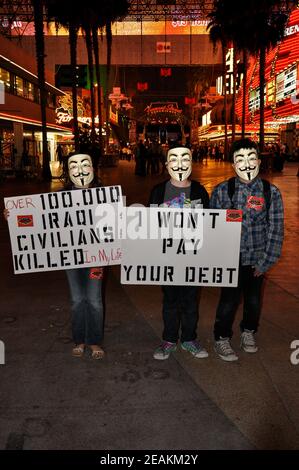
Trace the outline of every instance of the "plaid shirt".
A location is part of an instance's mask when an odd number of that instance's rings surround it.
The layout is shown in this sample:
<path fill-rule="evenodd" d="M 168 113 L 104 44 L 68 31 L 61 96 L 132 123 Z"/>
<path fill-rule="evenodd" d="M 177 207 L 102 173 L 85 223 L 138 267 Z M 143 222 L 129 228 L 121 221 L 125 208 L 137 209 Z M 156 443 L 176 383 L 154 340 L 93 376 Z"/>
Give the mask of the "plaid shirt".
<path fill-rule="evenodd" d="M 242 183 L 237 177 L 235 183 L 235 191 L 231 202 L 228 193 L 228 182 L 225 181 L 219 184 L 213 191 L 210 201 L 210 208 L 225 209 L 231 208 L 243 210 L 241 238 L 240 257 L 241 265 L 252 265 L 260 272 L 264 273 L 277 261 L 281 253 L 284 231 L 283 222 L 284 218 L 282 198 L 279 190 L 275 185 L 270 184 L 271 194 L 271 199 L 270 206 L 268 210 L 268 216 L 264 197 L 262 180 L 256 177 L 251 183 Z M 250 202 L 250 196 L 254 196 L 261 199 L 255 200 L 263 202 L 261 207 L 253 208 Z"/>

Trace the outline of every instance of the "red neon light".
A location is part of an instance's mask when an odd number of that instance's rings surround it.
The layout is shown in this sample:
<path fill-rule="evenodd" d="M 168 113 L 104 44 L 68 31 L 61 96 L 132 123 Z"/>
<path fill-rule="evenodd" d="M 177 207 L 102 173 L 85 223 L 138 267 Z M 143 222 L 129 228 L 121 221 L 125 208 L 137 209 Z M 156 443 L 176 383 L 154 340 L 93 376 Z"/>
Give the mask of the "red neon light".
<path fill-rule="evenodd" d="M 279 73 L 291 67 L 292 64 L 297 63 L 297 81 L 299 77 L 299 7 L 290 14 L 286 32 L 288 33 L 280 43 L 269 51 L 266 56 L 265 81 L 266 81 L 265 112 L 265 120 L 274 121 L 277 119 L 299 114 L 299 99 L 294 95 L 292 98 L 288 96 L 276 103 L 276 78 Z M 259 61 L 255 59 L 251 58 L 248 68 L 247 77 L 248 87 L 246 91 L 246 104 L 245 123 L 252 122 L 258 124 L 260 114 L 258 109 L 251 113 L 249 111 L 249 94 L 250 90 L 254 90 L 259 87 Z M 243 90 L 241 86 L 238 94 L 236 104 L 236 114 L 242 119 L 242 110 Z M 273 100 L 269 102 L 268 83 L 274 79 Z M 298 88 L 295 93 L 298 95 Z"/>
<path fill-rule="evenodd" d="M 137 82 L 137 90 L 140 91 L 144 91 L 148 90 L 148 82 Z"/>
<path fill-rule="evenodd" d="M 185 97 L 184 101 L 186 105 L 195 105 L 195 98 L 193 97 L 194 98 Z"/>
<path fill-rule="evenodd" d="M 170 68 L 166 68 L 162 67 L 160 70 L 160 75 L 164 77 L 168 77 L 172 75 L 172 69 Z"/>
<path fill-rule="evenodd" d="M 34 119 L 29 119 L 24 117 L 20 117 L 20 116 L 3 113 L 0 113 L 0 118 L 18 121 L 23 122 L 30 124 L 36 124 L 42 127 L 42 122 Z M 65 127 L 54 124 L 48 123 L 48 122 L 45 124 L 49 127 L 55 128 L 59 130 L 65 130 L 69 131 L 69 128 L 65 128 Z"/>

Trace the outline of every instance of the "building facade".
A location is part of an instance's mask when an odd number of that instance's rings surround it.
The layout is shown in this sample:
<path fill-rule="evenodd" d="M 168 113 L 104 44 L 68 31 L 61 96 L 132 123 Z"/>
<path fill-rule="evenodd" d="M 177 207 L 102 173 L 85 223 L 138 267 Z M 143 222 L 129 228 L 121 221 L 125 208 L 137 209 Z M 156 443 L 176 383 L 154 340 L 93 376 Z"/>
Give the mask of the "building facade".
<path fill-rule="evenodd" d="M 41 121 L 40 98 L 35 57 L 27 53 L 21 46 L 19 42 L 15 43 L 1 36 L 0 41 L 0 85 L 0 139 L 1 147 L 0 151 L 2 171 L 16 171 L 21 170 L 23 166 L 31 166 L 38 169 L 42 162 Z M 48 147 L 52 162 L 56 161 L 56 153 L 58 142 L 66 138 L 70 139 L 71 134 L 70 130 L 56 123 L 56 114 L 57 98 L 64 93 L 55 86 L 54 74 L 46 70 L 47 110 L 47 133 Z"/>

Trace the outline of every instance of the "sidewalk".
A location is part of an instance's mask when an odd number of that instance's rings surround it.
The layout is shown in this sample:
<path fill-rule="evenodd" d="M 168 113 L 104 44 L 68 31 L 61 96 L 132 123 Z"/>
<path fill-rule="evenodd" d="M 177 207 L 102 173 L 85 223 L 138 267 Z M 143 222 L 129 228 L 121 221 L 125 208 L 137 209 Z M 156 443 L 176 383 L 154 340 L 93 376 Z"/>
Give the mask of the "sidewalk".
<path fill-rule="evenodd" d="M 240 352 L 239 362 L 231 364 L 219 360 L 213 352 L 212 329 L 219 290 L 215 288 L 201 289 L 199 336 L 210 353 L 209 359 L 197 360 L 179 350 L 167 361 L 157 362 L 152 357 L 153 349 L 159 344 L 161 332 L 161 293 L 157 286 L 121 286 L 119 282 L 119 267 L 110 268 L 106 291 L 106 314 L 105 347 L 108 356 L 102 361 L 93 361 L 87 356 L 81 360 L 71 357 L 70 318 L 67 284 L 63 271 L 13 276 L 8 231 L 5 222 L 0 223 L 1 285 L 0 338 L 6 345 L 6 366 L 0 366 L 0 449 L 185 449 L 299 449 L 299 420 L 298 381 L 299 367 L 290 363 L 290 344 L 293 339 L 299 339 L 298 244 L 298 181 L 296 164 L 288 164 L 282 175 L 265 176 L 281 188 L 286 208 L 286 237 L 283 258 L 268 277 L 265 293 L 263 314 L 258 339 L 260 351 L 252 356 Z M 104 168 L 101 174 L 104 185 L 121 183 L 128 203 L 137 202 L 146 203 L 151 186 L 167 176 L 149 176 L 145 179 L 134 175 L 134 164 L 122 160 L 118 168 Z M 208 162 L 208 165 L 194 164 L 194 178 L 201 180 L 209 192 L 215 184 L 234 173 L 228 163 Z M 0 195 L 30 194 L 58 189 L 59 183 L 55 182 L 50 186 L 9 182 L 0 187 Z M 233 343 L 237 351 L 239 339 L 236 322 Z"/>

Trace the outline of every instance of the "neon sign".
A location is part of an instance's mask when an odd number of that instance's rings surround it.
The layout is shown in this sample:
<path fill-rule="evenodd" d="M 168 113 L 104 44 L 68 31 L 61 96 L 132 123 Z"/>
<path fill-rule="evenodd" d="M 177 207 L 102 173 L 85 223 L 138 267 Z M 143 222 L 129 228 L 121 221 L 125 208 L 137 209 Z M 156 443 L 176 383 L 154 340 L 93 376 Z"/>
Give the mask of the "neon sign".
<path fill-rule="evenodd" d="M 68 123 L 73 120 L 73 116 L 68 113 L 69 112 L 61 111 L 56 111 L 56 122 L 59 124 L 64 123 Z M 91 117 L 87 117 L 79 116 L 77 121 L 85 124 L 91 125 L 92 121 Z M 95 118 L 95 123 L 98 124 L 99 124 L 99 118 L 98 114 Z"/>
<path fill-rule="evenodd" d="M 16 20 L 15 20 L 11 22 L 5 17 L 1 23 L 2 27 L 7 28 L 9 28 L 10 27 L 12 31 L 15 28 L 22 28 L 23 24 L 22 21 Z"/>
<path fill-rule="evenodd" d="M 299 33 L 299 24 L 296 24 L 292 26 L 286 28 L 284 32 L 284 36 L 289 36 L 297 33 L 298 31 Z"/>
<path fill-rule="evenodd" d="M 171 23 L 174 28 L 177 27 L 185 27 L 189 25 L 192 26 L 206 26 L 208 25 L 208 21 L 206 20 L 195 20 L 190 22 L 188 21 L 172 21 L 172 23 Z"/>

